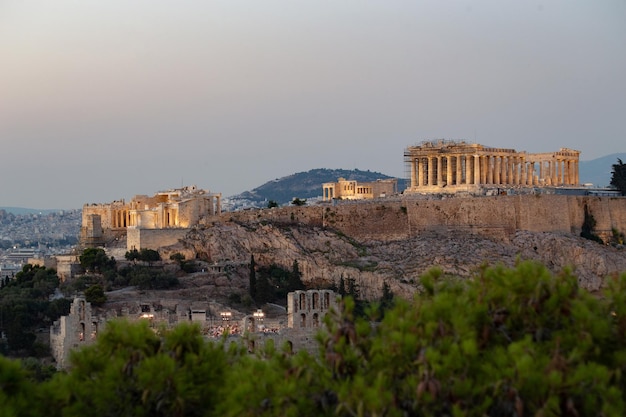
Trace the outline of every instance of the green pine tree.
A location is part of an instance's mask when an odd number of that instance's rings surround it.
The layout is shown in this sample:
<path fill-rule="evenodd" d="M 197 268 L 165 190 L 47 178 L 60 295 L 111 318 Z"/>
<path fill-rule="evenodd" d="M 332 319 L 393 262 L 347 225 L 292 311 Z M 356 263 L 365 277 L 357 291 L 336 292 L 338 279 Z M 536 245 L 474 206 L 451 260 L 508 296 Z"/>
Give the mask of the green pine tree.
<path fill-rule="evenodd" d="M 257 295 L 257 288 L 256 269 L 256 265 L 253 254 L 251 255 L 249 275 L 249 294 L 252 300 L 255 300 Z"/>

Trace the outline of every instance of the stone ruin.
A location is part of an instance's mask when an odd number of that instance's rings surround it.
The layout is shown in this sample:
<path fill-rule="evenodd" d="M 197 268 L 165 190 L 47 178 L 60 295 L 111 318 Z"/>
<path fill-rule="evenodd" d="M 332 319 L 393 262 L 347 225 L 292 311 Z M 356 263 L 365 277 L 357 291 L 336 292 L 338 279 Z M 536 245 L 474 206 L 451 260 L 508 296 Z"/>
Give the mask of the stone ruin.
<path fill-rule="evenodd" d="M 138 302 L 131 306 L 116 310 L 109 310 L 98 315 L 83 296 L 76 296 L 71 306 L 69 315 L 60 317 L 50 328 L 50 342 L 52 354 L 58 369 L 68 369 L 70 352 L 94 343 L 99 333 L 110 319 L 122 318 L 133 321 L 148 320 L 151 326 L 157 327 L 162 325 L 171 327 L 183 322 L 192 322 L 198 324 L 207 340 L 217 340 L 226 336 L 227 343 L 243 343 L 251 353 L 264 346 L 271 340 L 277 348 L 286 346 L 294 352 L 301 350 L 312 352 L 317 348 L 315 333 L 322 328 L 324 318 L 330 311 L 337 311 L 340 297 L 331 290 L 303 290 L 289 293 L 287 297 L 287 310 L 283 313 L 269 317 L 260 309 L 251 314 L 243 315 L 220 305 L 205 305 L 205 303 L 179 301 L 167 306 L 144 302 Z"/>

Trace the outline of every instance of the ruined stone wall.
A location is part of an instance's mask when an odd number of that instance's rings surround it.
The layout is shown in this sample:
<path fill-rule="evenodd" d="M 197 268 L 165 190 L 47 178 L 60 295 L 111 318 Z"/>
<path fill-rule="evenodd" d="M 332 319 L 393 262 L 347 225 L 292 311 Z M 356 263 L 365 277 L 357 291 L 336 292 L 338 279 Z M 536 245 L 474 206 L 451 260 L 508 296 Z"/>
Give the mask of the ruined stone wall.
<path fill-rule="evenodd" d="M 584 219 L 585 204 L 596 221 L 595 231 L 602 237 L 610 235 L 612 228 L 626 233 L 626 198 L 554 195 L 541 194 L 480 197 L 464 197 L 437 199 L 415 198 L 410 196 L 398 199 L 380 199 L 367 202 L 346 202 L 334 205 L 328 204 L 303 207 L 288 207 L 229 213 L 223 213 L 222 219 L 246 222 L 267 220 L 289 223 L 302 223 L 335 228 L 347 235 L 360 239 L 392 240 L 433 232 L 471 233 L 507 239 L 516 230 L 573 234 L 579 235 Z"/>
<path fill-rule="evenodd" d="M 82 225 L 87 225 L 90 221 L 90 216 L 95 215 L 100 216 L 100 224 L 102 228 L 106 229 L 112 227 L 113 219 L 113 210 L 115 207 L 115 203 L 110 204 L 84 204 L 82 211 Z"/>
<path fill-rule="evenodd" d="M 50 343 L 52 354 L 55 360 L 58 369 L 67 369 L 70 352 L 75 349 L 91 344 L 94 342 L 100 329 L 104 324 L 104 320 L 93 315 L 92 312 L 91 304 L 82 297 L 76 297 L 73 302 L 70 308 L 70 312 L 68 316 L 63 316 L 51 326 L 50 333 Z"/>
<path fill-rule="evenodd" d="M 178 229 L 174 228 L 170 229 L 151 229 L 129 228 L 127 230 L 127 250 L 146 248 L 156 250 L 161 247 L 169 246 L 178 243 L 179 240 L 182 239 L 189 230 L 187 229 Z"/>
<path fill-rule="evenodd" d="M 56 264 L 55 269 L 57 270 L 57 274 L 62 283 L 80 273 L 84 271 L 80 263 L 78 255 L 55 255 Z"/>
<path fill-rule="evenodd" d="M 390 196 L 397 193 L 397 179 L 391 179 L 389 180 L 380 180 L 369 183 L 368 185 L 371 185 L 374 198 L 380 197 L 382 195 Z"/>
<path fill-rule="evenodd" d="M 179 203 L 179 211 L 178 215 L 179 225 L 182 227 L 190 227 L 193 225 L 198 224 L 203 217 L 208 214 L 211 214 L 214 210 L 212 206 L 213 204 L 211 200 L 204 198 L 200 198 L 193 200 L 189 200 Z"/>

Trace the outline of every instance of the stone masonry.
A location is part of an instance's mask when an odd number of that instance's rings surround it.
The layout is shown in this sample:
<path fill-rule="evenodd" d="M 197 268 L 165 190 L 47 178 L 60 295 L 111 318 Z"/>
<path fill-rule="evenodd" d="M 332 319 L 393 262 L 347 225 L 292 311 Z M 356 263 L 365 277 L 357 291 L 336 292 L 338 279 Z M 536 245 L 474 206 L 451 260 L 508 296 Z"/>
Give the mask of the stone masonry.
<path fill-rule="evenodd" d="M 475 192 L 482 187 L 515 186 L 519 187 L 548 186 L 574 186 L 579 184 L 579 151 L 563 148 L 556 152 L 535 154 L 500 148 L 492 148 L 477 144 L 470 144 L 463 141 L 452 141 L 440 140 L 435 142 L 427 141 L 415 146 L 408 147 L 405 152 L 405 160 L 410 172 L 410 185 L 407 192 L 430 193 L 438 193 Z"/>
<path fill-rule="evenodd" d="M 91 305 L 83 296 L 74 298 L 69 314 L 62 317 L 50 327 L 50 346 L 58 369 L 68 369 L 71 351 L 94 343 L 100 330 L 104 328 L 107 321 L 117 317 L 133 320 L 148 320 L 152 326 L 163 325 L 170 327 L 185 321 L 197 323 L 208 339 L 214 338 L 215 322 L 208 320 L 207 313 L 211 306 L 198 302 L 172 301 L 173 305 L 155 307 L 152 302 L 136 301 L 133 306 L 123 308 L 119 312 L 115 310 L 105 311 L 99 315 L 93 312 Z M 311 352 L 317 348 L 315 333 L 323 327 L 324 317 L 332 311 L 338 309 L 339 296 L 329 290 L 308 290 L 289 293 L 286 314 L 270 319 L 265 318 L 261 310 L 253 314 L 244 315 L 228 313 L 228 317 L 233 319 L 233 324 L 222 320 L 226 317 L 223 310 L 219 327 L 228 328 L 231 332 L 227 342 L 244 343 L 250 352 L 260 349 L 271 340 L 277 348 L 286 345 L 293 351 L 305 350 Z"/>
<path fill-rule="evenodd" d="M 81 242 L 82 246 L 104 246 L 109 242 L 128 235 L 127 244 L 127 250 L 144 248 L 157 249 L 161 246 L 166 246 L 174 243 L 181 237 L 185 230 L 197 225 L 202 219 L 208 216 L 218 216 L 221 212 L 221 193 L 214 193 L 191 186 L 159 192 L 153 196 L 137 195 L 127 204 L 123 199 L 107 204 L 85 204 L 82 213 Z M 145 242 L 142 242 L 142 230 L 151 231 L 158 230 L 163 232 L 145 235 Z"/>

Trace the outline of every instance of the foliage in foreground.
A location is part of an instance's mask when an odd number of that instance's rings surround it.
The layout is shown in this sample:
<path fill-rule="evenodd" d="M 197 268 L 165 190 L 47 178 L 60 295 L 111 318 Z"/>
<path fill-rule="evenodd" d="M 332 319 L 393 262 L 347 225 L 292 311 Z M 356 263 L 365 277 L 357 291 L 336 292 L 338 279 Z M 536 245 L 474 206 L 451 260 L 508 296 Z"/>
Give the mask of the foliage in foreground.
<path fill-rule="evenodd" d="M 622 160 L 618 158 L 617 163 L 612 165 L 612 174 L 610 182 L 611 186 L 612 186 L 621 192 L 622 196 L 626 196 L 626 164 L 622 162 Z"/>
<path fill-rule="evenodd" d="M 626 274 L 609 280 L 603 297 L 596 297 L 579 288 L 576 277 L 567 271 L 555 276 L 536 263 L 520 263 L 515 269 L 485 268 L 469 282 L 447 281 L 436 269 L 421 278 L 424 291 L 411 302 L 397 301 L 380 322 L 355 317 L 350 297 L 327 321 L 328 329 L 318 335 L 319 353 L 314 356 L 303 352 L 294 355 L 270 343 L 252 356 L 237 348 L 204 341 L 197 326 L 187 325 L 156 333 L 145 324 L 111 323 L 94 345 L 73 354 L 72 369 L 44 383 L 34 384 L 9 361 L 0 360 L 0 415 L 32 415 L 22 398 L 38 398 L 37 407 L 47 410 L 47 415 L 186 416 L 589 416 L 624 415 L 626 387 L 624 379 L 626 364 Z"/>

